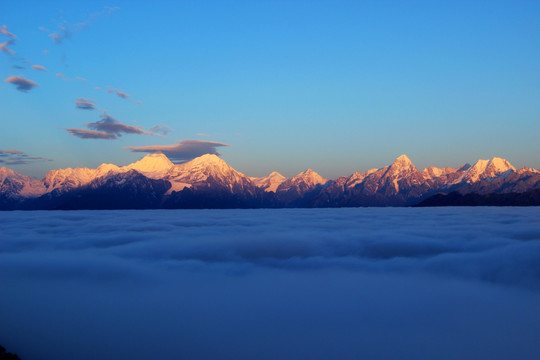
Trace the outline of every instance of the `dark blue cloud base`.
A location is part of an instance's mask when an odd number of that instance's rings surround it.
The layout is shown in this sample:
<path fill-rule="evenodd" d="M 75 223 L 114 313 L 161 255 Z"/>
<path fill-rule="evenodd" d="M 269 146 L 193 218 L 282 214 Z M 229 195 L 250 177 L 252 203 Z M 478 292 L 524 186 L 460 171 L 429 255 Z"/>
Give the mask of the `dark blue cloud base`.
<path fill-rule="evenodd" d="M 0 319 L 0 337 L 5 347 L 29 360 L 53 356 L 57 359 L 149 359 L 465 359 L 539 359 L 538 335 L 540 331 L 540 208 L 440 208 L 436 209 L 372 208 L 367 209 L 333 209 L 149 211 L 4 212 L 0 220 Z"/>

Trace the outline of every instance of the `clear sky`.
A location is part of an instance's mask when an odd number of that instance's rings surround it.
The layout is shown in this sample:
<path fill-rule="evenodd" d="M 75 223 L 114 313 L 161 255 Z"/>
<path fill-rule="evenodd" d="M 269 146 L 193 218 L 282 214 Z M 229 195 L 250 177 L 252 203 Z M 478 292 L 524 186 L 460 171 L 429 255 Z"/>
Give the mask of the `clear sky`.
<path fill-rule="evenodd" d="M 310 167 L 330 179 L 390 163 L 400 154 L 407 154 L 417 166 L 455 166 L 495 156 L 506 158 L 515 166 L 540 166 L 540 1 L 113 1 L 0 1 L 0 155 L 1 165 L 40 179 L 48 169 L 80 166 L 95 167 L 104 162 L 124 165 L 139 159 L 149 147 L 177 150 L 179 160 L 197 152 L 217 150 L 230 165 L 250 176 L 263 176 L 275 169 L 289 177 Z"/>

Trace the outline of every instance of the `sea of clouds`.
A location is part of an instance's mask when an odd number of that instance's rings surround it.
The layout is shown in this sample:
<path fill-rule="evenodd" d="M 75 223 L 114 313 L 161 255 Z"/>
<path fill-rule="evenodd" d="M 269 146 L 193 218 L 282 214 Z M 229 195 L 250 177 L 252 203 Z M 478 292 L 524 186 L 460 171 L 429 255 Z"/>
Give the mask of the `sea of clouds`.
<path fill-rule="evenodd" d="M 540 208 L 358 208 L 348 209 L 173 210 L 109 211 L 2 212 L 0 218 L 0 344 L 23 360 L 54 359 L 378 359 L 540 359 Z"/>

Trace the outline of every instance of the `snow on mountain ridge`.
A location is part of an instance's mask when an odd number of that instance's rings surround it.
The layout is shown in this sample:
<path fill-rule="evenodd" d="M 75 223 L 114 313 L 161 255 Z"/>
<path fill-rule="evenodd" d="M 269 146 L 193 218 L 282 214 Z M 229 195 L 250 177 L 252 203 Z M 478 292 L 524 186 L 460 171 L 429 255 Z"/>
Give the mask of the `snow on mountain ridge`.
<path fill-rule="evenodd" d="M 473 183 L 481 180 L 488 179 L 494 179 L 500 177 L 505 177 L 512 173 L 516 171 L 516 168 L 510 164 L 507 160 L 501 158 L 495 157 L 493 159 L 487 160 L 480 159 L 472 166 L 466 171 L 462 178 L 458 179 L 457 183 L 464 181 L 468 183 Z"/>
<path fill-rule="evenodd" d="M 295 191 L 300 194 L 312 190 L 319 185 L 325 185 L 329 180 L 323 177 L 311 169 L 308 169 L 291 178 L 287 179 L 278 186 L 276 190 L 278 192 L 282 192 Z"/>
<path fill-rule="evenodd" d="M 284 182 L 287 178 L 278 172 L 273 170 L 268 176 L 264 177 L 250 177 L 250 179 L 257 187 L 261 188 L 266 192 L 275 192 L 280 184 Z"/>
<path fill-rule="evenodd" d="M 11 197 L 16 197 L 20 196 L 25 197 L 36 197 L 44 194 L 46 190 L 43 182 L 18 173 L 8 168 L 2 167 L 0 170 L 0 194 L 3 193 Z"/>
<path fill-rule="evenodd" d="M 140 160 L 125 167 L 126 169 L 138 171 L 152 178 L 158 178 L 175 165 L 170 161 L 166 155 L 160 152 L 155 153 L 147 155 Z"/>
<path fill-rule="evenodd" d="M 440 168 L 434 166 L 430 166 L 421 171 L 421 173 L 426 180 L 430 179 L 439 178 L 439 177 L 453 173 L 455 173 L 459 169 L 450 167 Z"/>
<path fill-rule="evenodd" d="M 171 182 L 172 186 L 172 191 L 179 191 L 186 187 L 190 187 L 194 185 L 206 183 L 210 180 L 215 184 L 237 191 L 241 189 L 246 189 L 250 186 L 253 186 L 251 181 L 247 176 L 231 167 L 226 162 L 216 155 L 212 154 L 206 154 L 185 163 L 175 165 L 169 169 L 164 178 Z"/>
<path fill-rule="evenodd" d="M 445 168 L 429 167 L 420 172 L 406 155 L 399 156 L 391 165 L 378 169 L 373 169 L 363 172 L 356 172 L 349 176 L 342 177 L 332 182 L 310 169 L 288 179 L 277 172 L 272 172 L 268 176 L 259 178 L 254 177 L 250 178 L 234 169 L 218 156 L 213 154 L 206 154 L 185 163 L 174 165 L 162 152 L 147 155 L 138 161 L 121 167 L 111 164 L 101 164 L 97 169 L 81 168 L 50 170 L 42 181 L 26 177 L 6 168 L 0 168 L 0 194 L 19 197 L 35 197 L 53 191 L 58 195 L 89 184 L 94 180 L 102 178 L 104 184 L 110 176 L 120 175 L 117 181 L 130 183 L 132 177 L 121 175 L 133 171 L 151 179 L 169 181 L 172 186 L 167 194 L 187 188 L 194 188 L 194 191 L 207 191 L 213 189 L 251 196 L 256 194 L 260 197 L 259 189 L 269 192 L 275 192 L 278 200 L 284 203 L 298 199 L 307 193 L 324 185 L 329 190 L 325 204 L 331 204 L 334 198 L 340 196 L 339 191 L 370 197 L 374 196 L 412 198 L 418 198 L 432 191 L 496 191 L 504 185 L 504 189 L 518 189 L 509 185 L 519 183 L 519 191 L 528 189 L 536 184 L 540 171 L 528 168 L 517 170 L 505 159 L 495 157 L 489 160 L 479 160 L 472 166 L 467 164 L 457 169 L 449 167 Z"/>

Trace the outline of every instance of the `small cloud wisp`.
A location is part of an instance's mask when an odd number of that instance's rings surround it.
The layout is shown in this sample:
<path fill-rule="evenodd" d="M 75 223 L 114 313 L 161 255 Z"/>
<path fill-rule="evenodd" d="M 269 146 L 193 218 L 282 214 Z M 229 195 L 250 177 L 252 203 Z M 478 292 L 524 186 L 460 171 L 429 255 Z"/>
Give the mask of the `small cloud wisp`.
<path fill-rule="evenodd" d="M 71 128 L 67 128 L 65 129 L 70 135 L 84 139 L 117 139 L 117 138 L 114 134 L 110 134 L 105 132 L 95 131 L 83 129 Z"/>
<path fill-rule="evenodd" d="M 24 151 L 10 149 L 6 150 L 0 150 L 0 165 L 24 165 L 48 161 L 52 161 L 52 159 L 41 157 L 35 156 L 31 156 L 23 152 Z"/>
<path fill-rule="evenodd" d="M 40 65 L 32 65 L 32 69 L 38 71 L 42 71 L 46 72 L 48 71 L 44 66 Z"/>
<path fill-rule="evenodd" d="M 95 103 L 95 101 L 93 99 L 78 97 L 75 102 L 75 106 L 77 109 L 86 110 L 96 110 Z"/>

